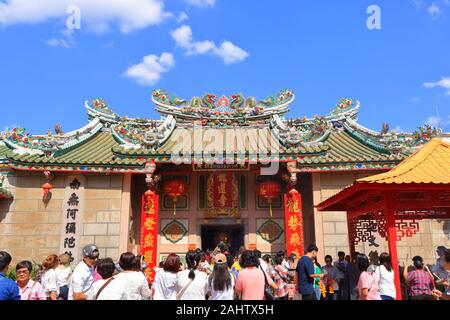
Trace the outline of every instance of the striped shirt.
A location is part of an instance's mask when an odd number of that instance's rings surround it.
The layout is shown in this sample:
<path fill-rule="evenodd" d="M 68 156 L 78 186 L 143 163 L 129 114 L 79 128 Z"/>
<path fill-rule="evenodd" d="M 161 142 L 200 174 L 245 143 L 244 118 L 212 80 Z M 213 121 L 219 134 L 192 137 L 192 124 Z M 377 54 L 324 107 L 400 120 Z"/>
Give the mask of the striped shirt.
<path fill-rule="evenodd" d="M 429 295 L 433 294 L 430 288 L 430 284 L 432 284 L 433 280 L 430 274 L 423 270 L 415 270 L 408 273 L 406 279 L 409 284 L 409 296 Z"/>

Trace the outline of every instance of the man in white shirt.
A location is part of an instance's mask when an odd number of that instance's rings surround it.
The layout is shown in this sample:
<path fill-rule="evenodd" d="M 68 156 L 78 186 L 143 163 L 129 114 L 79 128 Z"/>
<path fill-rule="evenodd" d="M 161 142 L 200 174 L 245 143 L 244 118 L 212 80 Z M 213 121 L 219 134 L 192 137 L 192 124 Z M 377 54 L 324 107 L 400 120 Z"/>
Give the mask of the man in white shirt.
<path fill-rule="evenodd" d="M 99 256 L 99 251 L 96 245 L 91 244 L 84 247 L 82 252 L 83 256 L 83 261 L 78 264 L 74 271 L 72 275 L 68 296 L 69 300 L 94 300 L 94 289 L 93 285 L 94 281 L 94 267 L 95 263 Z"/>

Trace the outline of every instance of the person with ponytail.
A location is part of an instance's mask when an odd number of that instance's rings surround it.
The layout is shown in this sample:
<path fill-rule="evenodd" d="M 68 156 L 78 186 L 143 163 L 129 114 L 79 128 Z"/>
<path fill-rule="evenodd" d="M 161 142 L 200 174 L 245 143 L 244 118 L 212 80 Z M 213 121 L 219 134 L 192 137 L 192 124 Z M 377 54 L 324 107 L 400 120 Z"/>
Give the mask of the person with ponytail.
<path fill-rule="evenodd" d="M 177 300 L 205 300 L 208 289 L 208 277 L 206 273 L 199 270 L 201 260 L 202 260 L 201 254 L 197 251 L 189 250 L 186 255 L 186 259 L 187 269 L 184 270 L 178 273 L 177 280 Z"/>
<path fill-rule="evenodd" d="M 403 274 L 406 281 L 406 283 L 409 287 L 408 294 L 410 300 L 433 300 L 432 292 L 431 288 L 434 286 L 433 282 L 434 280 L 428 271 L 425 270 L 425 268 L 422 257 L 416 256 L 411 260 L 413 261 L 414 269 L 413 271 L 407 272 L 408 268 L 405 266 Z"/>
<path fill-rule="evenodd" d="M 208 289 L 210 296 L 210 300 L 234 300 L 234 294 L 235 278 L 232 272 L 229 268 L 230 260 L 226 255 L 220 253 L 215 256 L 214 267 L 213 271 L 208 280 Z"/>
<path fill-rule="evenodd" d="M 380 293 L 382 300 L 396 300 L 396 289 L 394 279 L 394 271 L 392 267 L 391 257 L 388 253 L 382 252 L 379 257 L 379 261 L 380 265 L 375 269 L 375 273 L 378 274 L 379 280 Z"/>

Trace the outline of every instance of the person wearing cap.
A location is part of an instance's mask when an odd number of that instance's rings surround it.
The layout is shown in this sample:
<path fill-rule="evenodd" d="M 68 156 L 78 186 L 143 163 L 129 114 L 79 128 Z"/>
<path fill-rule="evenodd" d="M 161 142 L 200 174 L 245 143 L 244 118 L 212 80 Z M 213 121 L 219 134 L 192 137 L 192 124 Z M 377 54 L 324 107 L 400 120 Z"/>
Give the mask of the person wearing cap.
<path fill-rule="evenodd" d="M 82 251 L 83 256 L 83 260 L 77 266 L 73 272 L 69 290 L 69 300 L 94 300 L 94 266 L 99 256 L 99 251 L 96 245 L 91 244 L 84 247 Z"/>
<path fill-rule="evenodd" d="M 208 295 L 210 295 L 210 300 L 234 300 L 234 292 L 235 280 L 232 274 L 228 267 L 229 265 L 226 255 L 220 253 L 215 256 L 215 261 L 214 268 L 212 273 L 208 279 Z"/>

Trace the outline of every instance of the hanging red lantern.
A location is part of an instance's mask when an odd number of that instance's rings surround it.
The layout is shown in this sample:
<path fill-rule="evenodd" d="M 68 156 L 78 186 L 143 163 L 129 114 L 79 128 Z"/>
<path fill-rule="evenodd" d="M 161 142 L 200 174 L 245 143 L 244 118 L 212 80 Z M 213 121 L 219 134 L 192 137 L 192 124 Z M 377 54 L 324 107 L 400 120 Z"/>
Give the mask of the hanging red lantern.
<path fill-rule="evenodd" d="M 178 200 L 178 198 L 187 194 L 188 190 L 187 184 L 182 180 L 169 180 L 163 184 L 163 193 L 171 197 L 174 204 L 174 217 L 176 214 L 176 204 Z"/>
<path fill-rule="evenodd" d="M 272 217 L 272 199 L 279 196 L 281 193 L 281 186 L 276 182 L 272 181 L 268 181 L 262 183 L 258 185 L 257 191 L 259 196 L 263 198 L 267 201 L 269 205 L 270 217 Z"/>
<path fill-rule="evenodd" d="M 46 182 L 46 183 L 42 185 L 42 188 L 44 192 L 44 200 L 48 199 L 49 194 L 51 190 L 54 187 L 48 182 Z"/>

